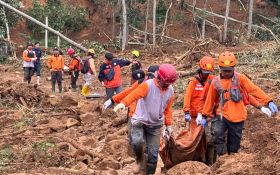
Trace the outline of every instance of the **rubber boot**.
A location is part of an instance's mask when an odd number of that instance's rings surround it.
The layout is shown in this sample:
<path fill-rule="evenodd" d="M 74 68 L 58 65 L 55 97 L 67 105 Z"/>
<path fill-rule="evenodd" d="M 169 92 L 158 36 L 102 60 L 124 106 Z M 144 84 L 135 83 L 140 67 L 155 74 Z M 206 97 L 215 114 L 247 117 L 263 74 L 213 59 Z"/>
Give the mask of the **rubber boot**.
<path fill-rule="evenodd" d="M 83 85 L 81 93 L 83 96 L 88 96 L 89 94 L 89 86 L 87 85 Z"/>
<path fill-rule="evenodd" d="M 37 76 L 37 84 L 39 87 L 40 83 L 40 76 Z"/>

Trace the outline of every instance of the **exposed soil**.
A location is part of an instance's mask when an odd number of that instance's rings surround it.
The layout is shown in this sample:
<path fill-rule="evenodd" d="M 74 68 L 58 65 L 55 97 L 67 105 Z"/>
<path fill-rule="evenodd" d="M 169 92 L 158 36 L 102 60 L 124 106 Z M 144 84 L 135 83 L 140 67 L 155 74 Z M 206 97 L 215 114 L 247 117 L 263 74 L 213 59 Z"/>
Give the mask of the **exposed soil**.
<path fill-rule="evenodd" d="M 20 61 L 9 65 L 0 65 L 1 76 L 0 91 L 0 174 L 24 173 L 29 174 L 73 174 L 130 175 L 132 164 L 134 160 L 131 151 L 128 146 L 126 111 L 116 114 L 112 110 L 102 111 L 103 98 L 87 100 L 77 92 L 70 92 L 69 87 L 69 75 L 65 74 L 63 83 L 64 91 L 62 96 L 58 95 L 54 98 L 49 98 L 51 82 L 46 79 L 49 75 L 48 70 L 43 66 L 41 86 L 34 85 L 35 81 L 34 76 L 30 86 L 22 82 L 22 71 Z M 280 132 L 279 117 L 268 118 L 255 109 L 248 108 L 249 116 L 244 127 L 244 133 L 239 154 L 221 156 L 213 166 L 209 167 L 199 162 L 186 162 L 178 165 L 167 171 L 168 175 L 177 175 L 198 174 L 202 175 L 217 174 L 268 174 L 277 175 L 280 171 L 280 146 Z M 265 67 L 260 67 L 256 64 L 249 69 L 247 65 L 239 65 L 238 70 L 247 74 L 279 104 L 280 100 L 278 84 L 270 79 L 258 79 L 270 75 Z M 174 107 L 173 128 L 175 135 L 185 126 L 181 108 L 185 87 L 190 76 L 178 79 L 175 86 L 176 98 Z M 178 55 L 162 53 L 156 56 L 143 51 L 143 64 L 145 68 L 152 63 L 157 64 L 164 62 L 174 63 Z M 179 63 L 175 63 L 179 71 L 195 70 L 197 57 L 190 57 Z M 124 87 L 129 85 L 129 68 L 123 68 Z M 99 82 L 95 79 L 93 92 L 105 93 Z M 156 175 L 161 174 L 162 161 L 159 160 Z M 280 65 L 276 65 L 270 69 L 277 70 Z M 77 84 L 81 85 L 83 81 L 81 76 Z M 187 68 L 182 68 L 183 64 L 188 64 Z M 259 49 L 257 45 L 250 48 Z M 43 65 L 47 64 L 43 58 Z M 101 55 L 98 62 L 102 60 Z"/>

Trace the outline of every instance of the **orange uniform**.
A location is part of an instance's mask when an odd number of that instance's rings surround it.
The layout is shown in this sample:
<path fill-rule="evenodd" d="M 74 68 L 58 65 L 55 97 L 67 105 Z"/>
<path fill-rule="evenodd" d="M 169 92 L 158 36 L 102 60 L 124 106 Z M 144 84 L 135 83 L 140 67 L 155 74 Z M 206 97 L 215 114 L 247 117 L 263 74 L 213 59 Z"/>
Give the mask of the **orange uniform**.
<path fill-rule="evenodd" d="M 72 71 L 79 71 L 80 69 L 80 63 L 78 59 L 79 58 L 72 58 L 69 65 L 69 69 Z"/>
<path fill-rule="evenodd" d="M 256 98 L 246 92 L 243 91 L 242 94 L 243 101 L 245 105 L 251 105 L 257 108 L 258 108 L 263 105 L 263 104 L 259 102 Z M 202 113 L 203 108 L 206 100 L 210 85 L 211 85 L 212 79 L 211 82 L 206 84 L 205 85 L 202 93 L 201 104 L 204 104 L 200 106 L 199 105 L 198 112 L 198 113 Z M 217 99 L 216 104 L 220 103 L 219 102 Z M 246 100 L 246 104 L 245 102 Z"/>
<path fill-rule="evenodd" d="M 231 99 L 224 104 L 223 109 L 223 117 L 224 117 L 231 122 L 240 122 L 246 120 L 247 116 L 247 113 L 245 105 L 243 101 L 244 100 L 242 100 L 238 102 L 233 102 Z M 241 93 L 243 89 L 245 93 L 246 92 L 259 100 L 261 104 L 267 104 L 271 99 L 258 87 L 249 80 L 245 75 L 241 74 L 237 74 L 238 78 L 238 83 L 240 87 L 241 91 Z M 202 114 L 210 117 L 212 114 L 214 106 L 218 101 L 219 103 L 219 95 L 215 87 L 215 83 L 212 82 L 209 88 L 209 90 L 204 107 L 203 106 Z M 231 79 L 221 79 L 221 85 L 224 90 L 229 90 L 231 86 Z M 230 99 L 230 95 L 227 91 L 224 95 L 225 99 Z M 217 111 L 218 115 L 220 112 L 220 103 Z"/>
<path fill-rule="evenodd" d="M 119 103 L 129 94 L 135 89 L 139 86 L 138 80 L 137 82 L 135 82 L 132 86 L 127 88 L 123 91 L 118 94 L 114 95 L 112 98 L 115 103 Z M 131 117 L 132 117 L 135 111 L 137 103 L 137 101 L 132 102 L 129 106 L 129 111 L 128 116 Z"/>
<path fill-rule="evenodd" d="M 138 100 L 136 110 L 133 116 L 133 119 L 145 120 L 144 123 L 149 125 L 158 124 L 164 120 L 165 125 L 167 125 L 167 126 L 172 124 L 172 106 L 174 98 L 174 94 L 173 87 L 171 86 L 166 90 L 162 90 L 159 85 L 156 79 L 150 79 L 145 82 L 141 83 L 141 84 L 120 102 L 127 106 Z M 164 117 L 163 117 L 161 112 L 163 112 Z M 158 103 L 162 103 L 162 105 L 160 104 Z"/>
<path fill-rule="evenodd" d="M 54 57 L 56 56 L 51 56 L 48 60 L 48 64 L 47 62 L 49 69 L 51 69 L 53 71 L 61 71 L 63 69 L 64 65 L 64 58 L 62 56 Z"/>
<path fill-rule="evenodd" d="M 193 77 L 190 81 L 188 86 L 185 92 L 184 101 L 183 111 L 185 112 L 189 112 L 192 117 L 196 118 L 200 108 L 204 105 L 203 101 L 201 99 L 203 95 L 205 87 L 209 87 L 209 81 L 210 81 L 215 77 L 211 74 L 210 74 L 204 84 L 201 84 L 196 77 Z"/>

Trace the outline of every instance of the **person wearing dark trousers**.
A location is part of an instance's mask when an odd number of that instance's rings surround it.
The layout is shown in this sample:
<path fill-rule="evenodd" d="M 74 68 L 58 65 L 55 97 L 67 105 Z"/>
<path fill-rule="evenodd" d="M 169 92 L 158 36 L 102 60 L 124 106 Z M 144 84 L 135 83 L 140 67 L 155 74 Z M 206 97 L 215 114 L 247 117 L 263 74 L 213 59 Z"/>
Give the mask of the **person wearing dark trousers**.
<path fill-rule="evenodd" d="M 34 53 L 35 52 L 37 60 L 36 58 L 36 61 L 34 63 L 34 73 L 36 73 L 37 81 L 37 85 L 40 85 L 41 67 L 41 53 L 40 44 L 39 42 L 35 42 L 35 47 L 33 49 Z"/>
<path fill-rule="evenodd" d="M 27 82 L 29 85 L 31 82 L 31 77 L 33 76 L 34 72 L 34 63 L 36 60 L 36 55 L 34 51 L 32 51 L 33 45 L 34 44 L 30 43 L 27 45 L 27 49 L 23 52 L 23 61 L 24 77 L 24 82 Z"/>
<path fill-rule="evenodd" d="M 197 119 L 198 118 L 205 120 L 208 116 L 209 119 L 213 117 L 214 108 L 216 113 L 214 117 L 211 122 L 213 131 L 213 138 L 216 150 L 218 155 L 220 156 L 226 153 L 231 154 L 239 152 L 243 126 L 247 118 L 247 113 L 246 106 L 244 102 L 243 94 L 247 93 L 258 100 L 262 105 L 266 105 L 270 110 L 261 110 L 269 116 L 273 115 L 277 115 L 278 111 L 278 107 L 277 106 L 268 95 L 252 82 L 248 77 L 243 74 L 237 73 L 235 70 L 237 63 L 237 59 L 234 53 L 226 51 L 219 55 L 218 59 L 218 63 L 220 70 L 220 75 L 216 76 L 212 81 L 209 87 L 207 95 L 206 100 L 203 107 L 202 114 L 198 113 Z M 227 140 L 225 139 L 227 136 Z"/>
<path fill-rule="evenodd" d="M 99 81 L 105 86 L 106 90 L 106 100 L 110 99 L 115 93 L 117 94 L 121 92 L 122 90 L 122 84 L 121 71 L 121 67 L 128 66 L 132 63 L 131 62 L 127 60 L 119 59 L 115 59 L 112 53 L 106 53 L 105 55 L 105 59 L 104 63 L 100 66 L 100 71 L 98 77 Z"/>
<path fill-rule="evenodd" d="M 51 75 L 52 89 L 52 98 L 55 94 L 55 85 L 57 81 L 60 95 L 62 92 L 62 72 L 64 65 L 64 59 L 63 57 L 59 55 L 59 50 L 55 48 L 53 51 L 53 56 L 51 56 L 48 60 L 48 67 L 51 71 Z"/>
<path fill-rule="evenodd" d="M 79 76 L 80 68 L 80 59 L 76 54 L 74 49 L 70 48 L 69 48 L 67 52 L 67 53 L 70 57 L 71 58 L 69 66 L 69 68 L 71 75 L 70 80 L 71 78 L 71 87 L 73 92 L 75 92 L 77 89 L 77 83 L 76 85 Z"/>

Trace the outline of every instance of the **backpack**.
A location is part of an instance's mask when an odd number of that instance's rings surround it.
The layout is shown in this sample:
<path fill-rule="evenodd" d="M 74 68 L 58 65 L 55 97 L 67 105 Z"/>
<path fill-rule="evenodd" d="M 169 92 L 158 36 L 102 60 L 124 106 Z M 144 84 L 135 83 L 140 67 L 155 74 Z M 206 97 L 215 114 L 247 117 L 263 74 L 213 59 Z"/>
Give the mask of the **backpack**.
<path fill-rule="evenodd" d="M 82 64 L 80 59 L 78 58 L 73 58 L 75 59 L 79 62 L 78 63 L 77 67 L 74 67 L 78 70 L 76 71 L 81 71 L 82 67 Z"/>
<path fill-rule="evenodd" d="M 237 103 L 241 101 L 243 99 L 242 96 L 243 96 L 240 89 L 238 81 L 238 74 L 237 76 L 236 72 L 232 78 L 231 82 L 231 86 L 229 90 L 225 90 L 223 89 L 221 84 L 221 80 L 220 76 L 218 76 L 214 78 L 215 88 L 219 96 L 220 112 L 220 116 L 222 119 L 223 114 L 223 110 L 222 110 L 224 105 L 227 101 L 232 100 L 232 101 Z M 227 91 L 228 92 L 230 93 L 230 97 L 229 99 L 225 99 L 224 95 Z"/>
<path fill-rule="evenodd" d="M 86 59 L 82 59 L 80 64 L 81 72 L 82 73 L 84 74 L 88 72 L 90 68 L 89 60 L 87 57 Z"/>
<path fill-rule="evenodd" d="M 28 51 L 27 49 L 28 54 L 27 55 L 28 58 L 34 58 L 34 51 Z"/>
<path fill-rule="evenodd" d="M 221 85 L 221 80 L 219 76 L 215 77 L 215 87 L 220 97 L 220 102 L 222 102 L 223 106 L 228 100 L 232 100 L 232 101 L 237 103 L 242 100 L 242 96 L 238 81 L 238 75 L 236 74 L 233 75 L 231 82 L 231 86 L 229 90 L 224 90 Z M 224 94 L 225 92 L 229 92 L 230 94 L 230 99 L 226 99 L 224 98 Z"/>

